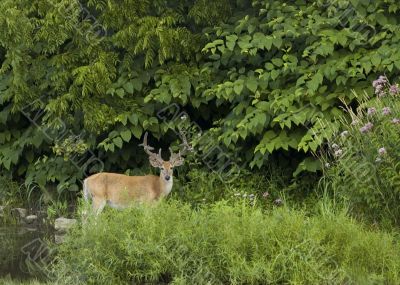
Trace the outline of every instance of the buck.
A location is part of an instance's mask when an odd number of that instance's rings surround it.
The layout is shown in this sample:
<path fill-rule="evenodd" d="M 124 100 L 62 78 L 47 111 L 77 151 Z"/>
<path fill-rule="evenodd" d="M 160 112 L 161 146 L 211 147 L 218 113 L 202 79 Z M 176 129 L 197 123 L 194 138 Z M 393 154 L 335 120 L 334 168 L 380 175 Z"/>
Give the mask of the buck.
<path fill-rule="evenodd" d="M 158 154 L 151 151 L 155 149 L 147 144 L 147 133 L 145 134 L 142 146 L 148 155 L 151 166 L 160 169 L 160 175 L 130 176 L 114 173 L 101 173 L 95 174 L 85 179 L 83 185 L 83 192 L 85 200 L 92 200 L 93 211 L 98 215 L 107 204 L 114 208 L 123 209 L 135 203 L 151 202 L 167 196 L 171 192 L 173 184 L 173 171 L 174 167 L 181 166 L 184 161 L 183 155 L 188 151 L 193 149 L 188 144 L 185 136 L 181 131 L 181 135 L 183 142 L 183 150 L 177 153 L 173 153 L 170 147 L 170 157 L 169 161 L 163 161 L 160 148 Z"/>

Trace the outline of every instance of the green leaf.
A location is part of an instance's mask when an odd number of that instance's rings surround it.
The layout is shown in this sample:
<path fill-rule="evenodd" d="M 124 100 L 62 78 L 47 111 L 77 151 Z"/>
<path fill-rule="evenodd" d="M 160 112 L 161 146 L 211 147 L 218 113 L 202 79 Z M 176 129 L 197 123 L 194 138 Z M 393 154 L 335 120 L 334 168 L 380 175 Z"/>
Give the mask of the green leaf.
<path fill-rule="evenodd" d="M 42 144 L 43 140 L 43 136 L 39 134 L 36 134 L 32 139 L 31 141 L 36 148 L 40 148 L 38 147 Z"/>
<path fill-rule="evenodd" d="M 319 72 L 315 74 L 311 80 L 307 82 L 307 87 L 314 92 L 317 91 L 320 85 L 323 81 L 323 75 Z"/>
<path fill-rule="evenodd" d="M 236 42 L 238 38 L 236 35 L 228 35 L 230 36 L 226 36 L 226 44 L 227 48 L 231 51 L 233 51 L 236 44 Z"/>
<path fill-rule="evenodd" d="M 128 117 L 128 118 L 130 122 L 134 125 L 137 125 L 138 123 L 138 115 L 134 113 L 132 114 Z"/>
<path fill-rule="evenodd" d="M 362 63 L 362 67 L 363 67 L 367 75 L 368 74 L 369 74 L 372 68 L 371 62 L 370 61 L 366 61 Z"/>
<path fill-rule="evenodd" d="M 132 94 L 134 90 L 133 90 L 134 88 L 132 82 L 127 82 L 127 83 L 123 85 L 125 86 L 123 86 L 126 92 L 129 92 L 127 93 Z"/>
<path fill-rule="evenodd" d="M 122 137 L 117 137 L 113 139 L 113 144 L 120 148 L 122 148 L 123 142 L 121 138 Z"/>
<path fill-rule="evenodd" d="M 264 38 L 264 45 L 267 50 L 270 51 L 272 47 L 272 45 L 274 41 L 274 39 L 270 36 L 268 36 Z"/>
<path fill-rule="evenodd" d="M 223 141 L 226 146 L 229 146 L 231 143 L 231 138 L 232 140 L 231 136 L 226 136 Z"/>
<path fill-rule="evenodd" d="M 11 164 L 11 159 L 5 159 L 7 160 L 3 161 L 3 164 L 6 169 L 6 170 L 10 170 Z"/>
<path fill-rule="evenodd" d="M 274 80 L 279 77 L 280 72 L 278 71 L 280 70 L 272 70 L 271 73 L 271 79 Z"/>
<path fill-rule="evenodd" d="M 142 81 L 138 78 L 133 79 L 131 81 L 132 85 L 135 90 L 140 91 L 142 88 Z"/>
<path fill-rule="evenodd" d="M 238 45 L 242 50 L 246 50 L 251 48 L 253 46 L 250 44 L 251 36 L 249 35 L 244 35 L 239 38 Z"/>
<path fill-rule="evenodd" d="M 275 68 L 273 64 L 269 62 L 268 61 L 265 65 L 265 68 L 268 70 L 273 70 Z"/>
<path fill-rule="evenodd" d="M 310 158 L 308 158 L 304 159 L 298 166 L 293 175 L 295 177 L 303 171 L 316 172 L 322 169 L 321 161 L 317 159 L 308 157 Z"/>
<path fill-rule="evenodd" d="M 124 90 L 125 89 L 119 88 L 116 90 L 116 94 L 121 98 L 123 98 L 125 93 Z"/>
<path fill-rule="evenodd" d="M 256 104 L 256 108 L 265 112 L 269 111 L 270 109 L 270 102 L 261 101 Z"/>
<path fill-rule="evenodd" d="M 384 26 L 388 24 L 388 21 L 386 17 L 383 13 L 379 13 L 375 14 L 375 17 L 378 23 L 382 26 Z"/>
<path fill-rule="evenodd" d="M 278 37 L 273 39 L 273 44 L 279 49 L 282 45 L 283 42 L 281 37 Z"/>
<path fill-rule="evenodd" d="M 125 142 L 129 142 L 131 138 L 132 134 L 130 130 L 126 130 L 124 131 L 123 131 L 120 133 L 121 137 Z"/>
<path fill-rule="evenodd" d="M 250 77 L 246 79 L 246 87 L 251 91 L 254 93 L 257 89 L 258 85 L 258 82 L 256 78 L 254 77 Z"/>
<path fill-rule="evenodd" d="M 237 95 L 240 95 L 244 87 L 243 85 L 244 81 L 241 79 L 237 80 L 234 83 L 234 90 Z"/>
<path fill-rule="evenodd" d="M 109 149 L 112 153 L 113 152 L 115 151 L 115 147 L 114 144 L 109 144 L 108 147 L 108 151 Z"/>
<path fill-rule="evenodd" d="M 139 125 L 134 125 L 136 126 L 132 126 L 131 129 L 132 134 L 138 139 L 140 139 L 142 135 L 143 131 L 142 127 Z"/>
<path fill-rule="evenodd" d="M 271 60 L 272 62 L 275 66 L 280 67 L 283 65 L 283 60 L 280 58 L 274 58 Z"/>
<path fill-rule="evenodd" d="M 381 62 L 381 56 L 380 58 L 379 54 L 375 53 L 371 58 L 371 61 L 374 66 L 379 66 L 379 65 Z"/>

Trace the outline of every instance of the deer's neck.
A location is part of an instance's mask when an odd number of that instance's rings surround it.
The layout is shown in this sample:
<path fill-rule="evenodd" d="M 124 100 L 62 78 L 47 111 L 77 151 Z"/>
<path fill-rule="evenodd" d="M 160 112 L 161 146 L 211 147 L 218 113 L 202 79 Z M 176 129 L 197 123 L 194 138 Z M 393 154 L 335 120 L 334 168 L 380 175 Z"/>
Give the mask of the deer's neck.
<path fill-rule="evenodd" d="M 171 179 L 167 181 L 161 176 L 160 177 L 160 185 L 161 195 L 166 196 L 171 192 L 173 184 L 173 177 L 169 178 Z"/>

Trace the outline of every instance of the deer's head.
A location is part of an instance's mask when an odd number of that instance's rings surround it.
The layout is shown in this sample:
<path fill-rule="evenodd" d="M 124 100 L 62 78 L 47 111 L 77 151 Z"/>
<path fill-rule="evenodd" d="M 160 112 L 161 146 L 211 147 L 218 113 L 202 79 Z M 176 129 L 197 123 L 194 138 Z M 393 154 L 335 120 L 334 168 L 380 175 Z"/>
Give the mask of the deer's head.
<path fill-rule="evenodd" d="M 149 161 L 152 166 L 160 169 L 160 177 L 167 181 L 172 180 L 174 167 L 180 166 L 185 162 L 183 157 L 187 152 L 192 150 L 192 147 L 188 145 L 185 135 L 181 132 L 180 132 L 183 142 L 183 149 L 178 152 L 179 153 L 174 153 L 171 148 L 169 148 L 170 152 L 170 158 L 167 162 L 163 160 L 161 154 L 161 147 L 158 153 L 151 152 L 155 149 L 147 144 L 147 131 L 144 137 L 143 144 L 140 145 L 144 147 L 145 152 L 149 155 Z"/>

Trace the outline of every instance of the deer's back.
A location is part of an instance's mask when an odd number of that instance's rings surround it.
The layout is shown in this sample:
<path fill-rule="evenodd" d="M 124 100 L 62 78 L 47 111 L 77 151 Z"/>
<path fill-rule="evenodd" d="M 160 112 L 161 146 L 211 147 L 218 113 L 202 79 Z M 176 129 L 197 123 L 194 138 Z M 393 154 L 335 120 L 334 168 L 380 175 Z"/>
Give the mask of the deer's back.
<path fill-rule="evenodd" d="M 142 202 L 151 201 L 160 198 L 160 188 L 159 177 L 154 175 L 140 176 L 129 176 L 121 174 L 111 173 L 98 173 L 87 178 L 85 182 L 91 195 L 95 198 L 105 199 L 110 202 L 118 206 L 123 206 L 133 202 Z"/>

